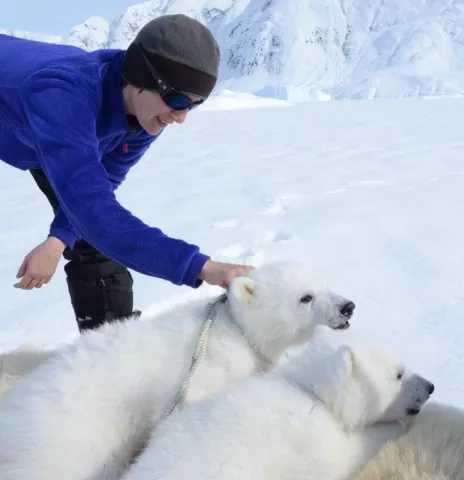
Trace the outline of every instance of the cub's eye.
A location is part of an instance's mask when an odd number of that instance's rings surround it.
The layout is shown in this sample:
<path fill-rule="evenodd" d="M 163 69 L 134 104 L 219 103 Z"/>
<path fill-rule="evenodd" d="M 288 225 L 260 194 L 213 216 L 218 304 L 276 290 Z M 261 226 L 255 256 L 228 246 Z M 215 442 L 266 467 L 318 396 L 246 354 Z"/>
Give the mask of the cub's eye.
<path fill-rule="evenodd" d="M 403 378 L 404 374 L 404 373 L 405 372 L 402 371 L 398 372 L 396 379 L 399 381 Z"/>
<path fill-rule="evenodd" d="M 300 298 L 300 303 L 307 304 L 311 302 L 313 297 L 311 295 L 307 294 Z"/>

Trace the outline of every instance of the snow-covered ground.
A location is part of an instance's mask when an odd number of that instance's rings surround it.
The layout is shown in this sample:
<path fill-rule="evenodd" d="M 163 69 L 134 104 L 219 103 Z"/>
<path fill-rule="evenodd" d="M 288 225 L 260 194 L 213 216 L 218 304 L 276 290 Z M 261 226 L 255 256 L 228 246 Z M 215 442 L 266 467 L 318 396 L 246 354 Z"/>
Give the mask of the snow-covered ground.
<path fill-rule="evenodd" d="M 298 260 L 313 265 L 332 287 L 358 304 L 352 326 L 380 337 L 418 371 L 436 383 L 435 399 L 464 406 L 464 360 L 462 355 L 464 296 L 462 273 L 464 269 L 464 230 L 462 219 L 464 200 L 464 104 L 462 99 L 316 102 L 296 105 L 229 93 L 192 112 L 184 125 L 170 126 L 128 177 L 118 194 L 121 203 L 145 221 L 174 236 L 196 243 L 215 259 L 256 265 L 280 259 Z M 13 288 L 15 274 L 25 254 L 46 236 L 53 212 L 28 173 L 20 172 L 0 163 L 1 193 L 0 230 L 2 237 L 0 253 L 0 351 L 5 351 L 27 341 L 43 346 L 53 346 L 78 334 L 68 297 L 62 262 L 52 282 L 40 290 L 22 291 Z M 135 273 L 135 307 L 150 312 L 187 297 L 222 291 L 205 285 L 196 291 Z"/>

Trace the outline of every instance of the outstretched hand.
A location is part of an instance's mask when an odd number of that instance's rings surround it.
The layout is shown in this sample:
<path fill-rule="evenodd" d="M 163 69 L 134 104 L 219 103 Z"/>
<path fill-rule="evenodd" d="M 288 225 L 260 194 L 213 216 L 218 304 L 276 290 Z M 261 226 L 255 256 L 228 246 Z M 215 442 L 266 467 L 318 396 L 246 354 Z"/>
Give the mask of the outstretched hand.
<path fill-rule="evenodd" d="M 236 277 L 243 276 L 247 276 L 250 271 L 254 269 L 254 267 L 250 266 L 217 262 L 209 259 L 205 264 L 200 274 L 199 278 L 209 284 L 224 287 L 222 288 L 228 289 L 231 283 Z"/>
<path fill-rule="evenodd" d="M 17 283 L 13 287 L 26 290 L 30 290 L 34 288 L 40 288 L 45 284 L 49 283 L 55 272 L 61 257 L 66 247 L 62 241 L 55 237 L 50 236 L 43 242 L 34 248 L 24 259 L 17 273 L 16 277 L 22 279 Z"/>

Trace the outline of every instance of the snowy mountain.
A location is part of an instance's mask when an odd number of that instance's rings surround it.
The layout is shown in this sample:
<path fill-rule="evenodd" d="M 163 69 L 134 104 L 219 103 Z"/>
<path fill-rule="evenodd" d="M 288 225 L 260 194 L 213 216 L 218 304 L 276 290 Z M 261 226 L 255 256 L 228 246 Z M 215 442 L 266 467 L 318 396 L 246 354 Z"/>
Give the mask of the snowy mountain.
<path fill-rule="evenodd" d="M 442 95 L 461 95 L 464 90 L 464 0 L 152 0 L 129 8 L 109 23 L 100 17 L 93 17 L 74 28 L 64 38 L 48 37 L 49 41 L 68 43 L 90 50 L 103 47 L 125 48 L 147 21 L 160 15 L 181 12 L 192 16 L 211 28 L 217 37 L 222 49 L 221 77 L 217 90 L 226 89 L 291 100 L 366 98 Z M 15 35 L 26 36 L 25 32 L 11 32 Z"/>
<path fill-rule="evenodd" d="M 61 36 L 42 34 L 34 33 L 21 30 L 11 30 L 0 28 L 0 34 L 5 34 L 10 35 L 15 37 L 19 37 L 47 42 L 62 43 L 63 40 Z"/>

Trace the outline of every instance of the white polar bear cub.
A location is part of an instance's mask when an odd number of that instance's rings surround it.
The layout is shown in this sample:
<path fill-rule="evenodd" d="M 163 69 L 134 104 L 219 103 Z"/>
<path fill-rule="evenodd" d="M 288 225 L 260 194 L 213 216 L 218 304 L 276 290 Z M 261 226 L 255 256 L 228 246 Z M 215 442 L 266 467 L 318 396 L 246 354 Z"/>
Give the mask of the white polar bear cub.
<path fill-rule="evenodd" d="M 402 480 L 464 480 L 464 411 L 454 406 L 436 403 L 431 403 L 426 405 L 421 413 L 413 421 L 407 434 L 395 441 L 389 442 L 382 447 L 378 453 L 360 473 L 356 480 L 383 480 L 387 479 Z"/>
<path fill-rule="evenodd" d="M 362 339 L 359 335 L 332 331 L 320 325 L 316 329 L 310 344 L 300 353 L 292 357 L 278 370 L 244 379 L 201 402 L 187 406 L 158 425 L 145 449 L 123 477 L 123 480 L 181 480 L 188 479 L 229 480 L 286 480 L 290 479 L 321 480 L 351 479 L 384 442 L 405 433 L 406 427 L 399 421 L 418 412 L 433 390 L 433 384 L 421 377 L 411 373 L 387 350 L 370 339 Z"/>
<path fill-rule="evenodd" d="M 152 428 L 170 410 L 182 384 L 187 379 L 192 359 L 208 310 L 205 300 L 178 307 L 153 319 L 132 320 L 106 325 L 99 330 L 85 333 L 75 345 L 21 379 L 5 397 L 0 408 L 0 480 L 107 480 L 119 478 L 124 469 L 145 444 Z M 345 328 L 355 305 L 329 290 L 315 278 L 308 269 L 298 264 L 272 264 L 253 270 L 248 276 L 235 279 L 230 287 L 226 300 L 216 305 L 213 322 L 210 328 L 204 360 L 191 378 L 185 402 L 189 403 L 211 395 L 236 379 L 274 367 L 288 348 L 309 341 L 314 327 L 319 323 L 335 328 Z"/>

